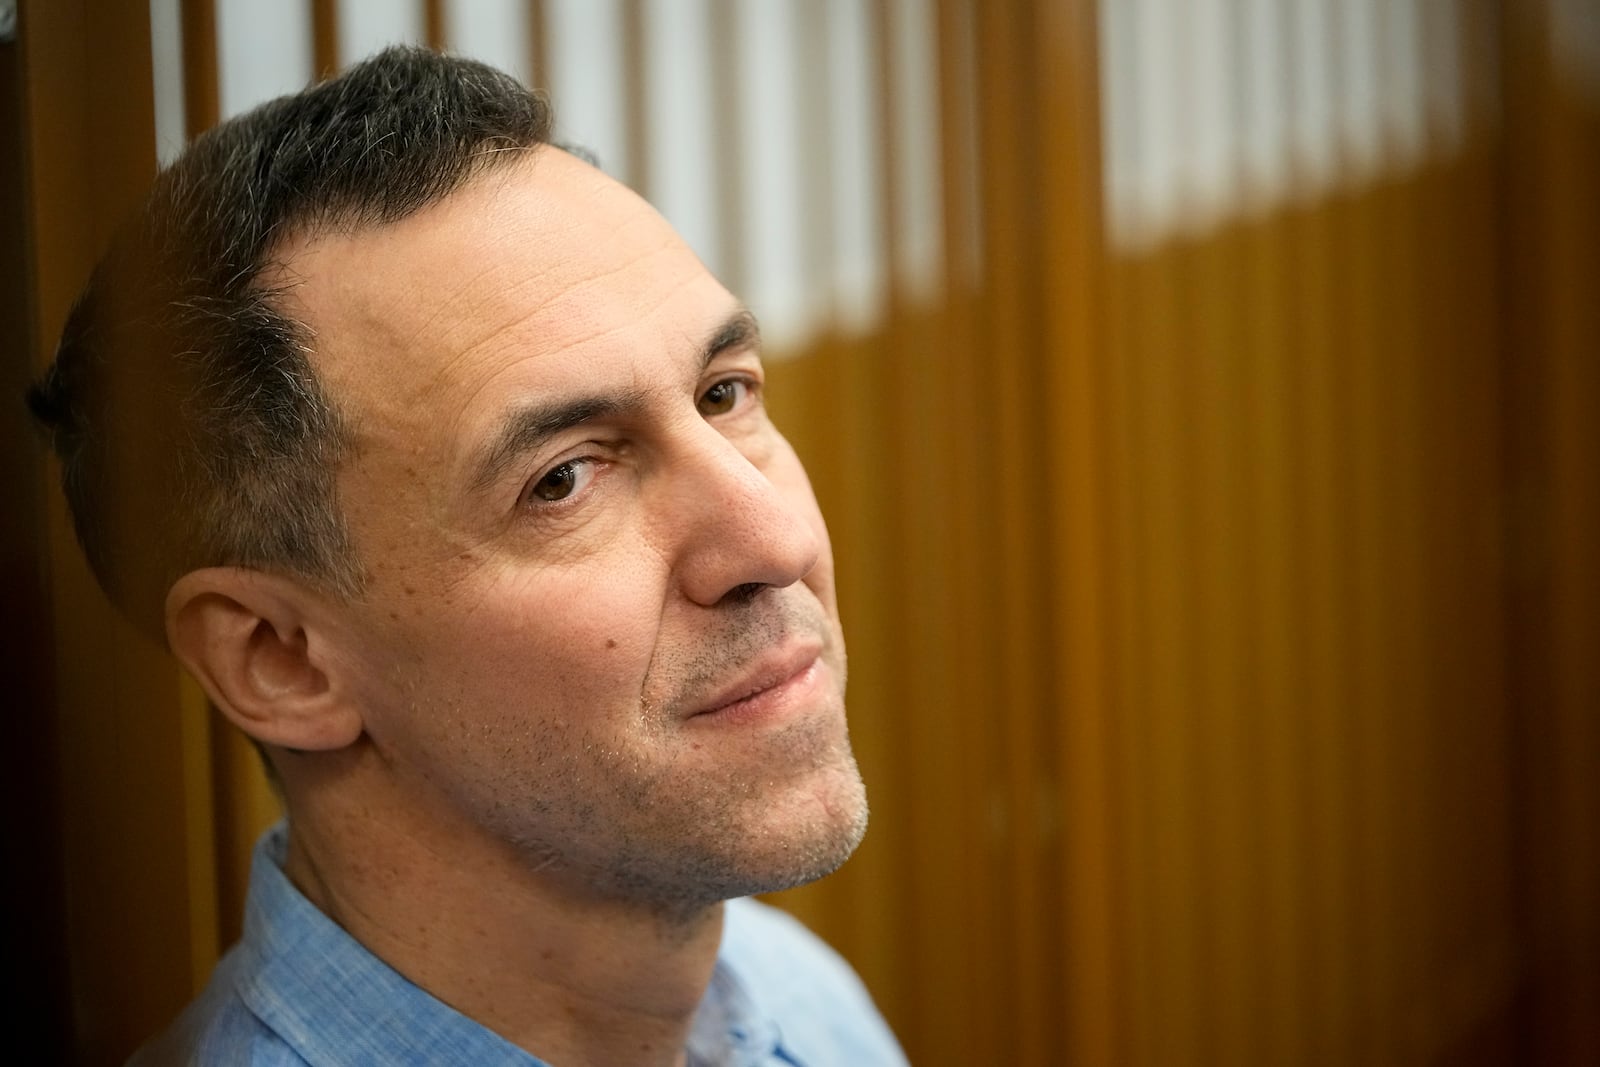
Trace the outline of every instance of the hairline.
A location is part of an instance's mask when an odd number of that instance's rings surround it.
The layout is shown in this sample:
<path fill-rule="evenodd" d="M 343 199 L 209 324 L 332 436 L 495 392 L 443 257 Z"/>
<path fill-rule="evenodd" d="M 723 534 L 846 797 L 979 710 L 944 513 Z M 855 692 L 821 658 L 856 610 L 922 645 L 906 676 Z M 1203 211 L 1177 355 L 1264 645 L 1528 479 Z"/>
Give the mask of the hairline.
<path fill-rule="evenodd" d="M 526 145 L 485 145 L 470 155 L 470 161 L 453 184 L 420 202 L 403 215 L 381 219 L 364 218 L 358 205 L 307 211 L 301 217 L 284 219 L 285 226 L 261 247 L 256 272 L 246 288 L 301 339 L 300 351 L 322 414 L 329 420 L 330 440 L 334 454 L 326 470 L 331 516 L 340 544 L 322 567 L 305 566 L 307 561 L 270 560 L 261 563 L 221 561 L 223 565 L 264 572 L 281 571 L 318 588 L 354 598 L 366 593 L 368 573 L 352 534 L 337 478 L 346 458 L 358 443 L 349 399 L 338 396 L 319 362 L 318 332 L 284 297 L 302 282 L 294 277 L 292 249 L 302 249 L 331 235 L 355 237 L 398 224 L 456 197 L 470 186 L 531 157 L 543 148 L 553 148 L 586 160 L 586 153 L 544 140 Z"/>

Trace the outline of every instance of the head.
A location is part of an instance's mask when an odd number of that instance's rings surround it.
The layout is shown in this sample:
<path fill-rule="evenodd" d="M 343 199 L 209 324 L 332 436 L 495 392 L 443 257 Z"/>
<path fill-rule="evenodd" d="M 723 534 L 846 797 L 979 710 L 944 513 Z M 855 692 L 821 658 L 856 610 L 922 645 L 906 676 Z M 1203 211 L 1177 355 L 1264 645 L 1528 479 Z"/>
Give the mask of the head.
<path fill-rule="evenodd" d="M 548 140 L 550 117 L 539 99 L 483 66 L 394 49 L 326 84 L 267 105 L 208 134 L 158 180 L 143 216 L 123 233 L 79 304 L 33 406 L 53 425 L 81 541 L 107 592 L 136 622 L 162 633 L 221 709 L 267 749 L 283 782 L 292 820 L 357 809 L 513 862 L 578 891 L 685 904 L 796 884 L 842 863 L 864 829 L 865 806 L 843 726 L 844 659 L 827 535 L 799 461 L 766 416 L 756 323 L 646 203 Z"/>
<path fill-rule="evenodd" d="M 140 213 L 123 226 L 68 318 L 55 361 L 29 398 L 35 412 L 51 431 L 81 545 L 104 590 L 148 636 L 162 638 L 164 593 L 181 573 L 220 562 L 277 570 L 346 594 L 359 591 L 360 576 L 335 499 L 334 475 L 347 445 L 345 430 L 308 361 L 313 339 L 284 309 L 267 277 L 287 236 L 374 226 L 405 217 L 490 167 L 501 149 L 525 149 L 548 140 L 551 118 L 545 103 L 490 67 L 394 48 L 344 77 L 275 101 L 208 131 L 156 179 Z"/>

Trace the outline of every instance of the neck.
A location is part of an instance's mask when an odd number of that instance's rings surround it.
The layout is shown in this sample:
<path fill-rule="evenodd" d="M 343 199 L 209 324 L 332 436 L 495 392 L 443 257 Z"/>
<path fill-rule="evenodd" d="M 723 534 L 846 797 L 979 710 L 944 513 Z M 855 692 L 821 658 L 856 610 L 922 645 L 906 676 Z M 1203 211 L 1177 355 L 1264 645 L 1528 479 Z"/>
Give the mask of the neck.
<path fill-rule="evenodd" d="M 322 790 L 315 803 L 292 804 L 286 874 L 309 900 L 387 964 L 441 1001 L 548 1063 L 681 1065 L 690 1026 L 710 979 L 721 937 L 722 905 L 668 914 L 645 903 L 602 897 L 563 880 L 508 844 L 490 841 L 472 827 L 395 816 L 394 806 L 339 803 Z"/>

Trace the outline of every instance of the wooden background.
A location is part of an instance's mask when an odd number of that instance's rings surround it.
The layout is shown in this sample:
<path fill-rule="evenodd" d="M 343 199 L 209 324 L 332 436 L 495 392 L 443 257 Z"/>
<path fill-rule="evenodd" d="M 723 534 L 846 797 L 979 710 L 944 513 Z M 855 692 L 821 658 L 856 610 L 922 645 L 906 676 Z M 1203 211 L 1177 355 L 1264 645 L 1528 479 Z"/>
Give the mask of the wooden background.
<path fill-rule="evenodd" d="M 1107 195 L 1103 36 L 1089 0 L 937 0 L 939 180 L 944 256 L 935 300 L 890 267 L 885 311 L 868 331 L 823 329 L 772 369 L 777 414 L 808 464 L 834 533 L 851 652 L 853 729 L 873 800 L 873 831 L 843 873 L 781 898 L 856 962 L 916 1064 L 1586 1064 L 1600 1062 L 1600 162 L 1600 75 L 1561 58 L 1557 0 L 1425 0 L 1421 62 L 1450 61 L 1466 89 L 1455 129 L 1422 115 L 1423 150 L 1376 169 L 1335 150 L 1332 185 L 1288 159 L 1293 195 L 1210 225 L 1131 243 L 1119 237 Z M 195 687 L 105 608 L 77 553 L 48 467 L 15 404 L 0 416 L 7 492 L 3 579 L 8 618 L 6 965 L 16 1019 L 50 1061 L 115 1064 L 190 997 L 237 929 L 247 848 L 274 810 L 247 748 L 208 716 Z M 47 361 L 66 309 L 113 225 L 156 167 L 149 3 L 130 0 L 24 1 L 17 40 L 0 45 L 2 348 L 11 396 Z M 183 0 L 185 119 L 191 133 L 217 120 L 215 9 Z M 897 3 L 872 2 L 884 125 L 895 122 Z M 1241 101 L 1293 99 L 1308 38 L 1283 36 L 1277 85 L 1236 83 Z M 317 67 L 338 64 L 334 4 L 311 4 Z M 1348 35 L 1309 40 L 1335 55 L 1386 45 Z M 424 34 L 446 45 L 440 3 L 428 2 Z M 1426 32 L 1446 13 L 1459 31 L 1443 46 Z M 881 194 L 900 197 L 891 145 Z M 901 237 L 891 210 L 877 235 L 888 249 Z"/>

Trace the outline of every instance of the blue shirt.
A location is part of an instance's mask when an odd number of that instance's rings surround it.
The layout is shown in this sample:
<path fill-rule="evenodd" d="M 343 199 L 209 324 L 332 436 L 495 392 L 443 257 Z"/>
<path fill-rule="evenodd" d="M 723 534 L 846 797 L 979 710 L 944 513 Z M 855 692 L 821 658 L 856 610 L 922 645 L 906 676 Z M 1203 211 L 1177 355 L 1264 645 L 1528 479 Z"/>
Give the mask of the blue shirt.
<path fill-rule="evenodd" d="M 512 1065 L 542 1067 L 541 1061 L 431 996 L 377 958 L 306 899 L 282 872 L 286 833 L 282 824 L 264 834 L 255 849 L 242 940 L 221 959 L 204 991 L 165 1035 L 133 1057 L 134 1065 L 205 1064 L 331 1067 L 335 1065 L 426 1064 Z M 898 1044 L 850 966 L 792 917 L 750 899 L 726 904 L 722 944 L 710 983 L 693 1023 L 688 1047 L 690 1064 L 747 1067 L 872 1067 L 906 1064 Z"/>

